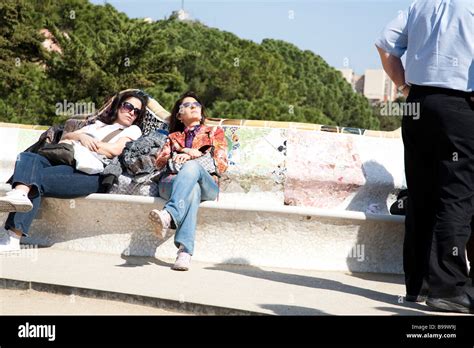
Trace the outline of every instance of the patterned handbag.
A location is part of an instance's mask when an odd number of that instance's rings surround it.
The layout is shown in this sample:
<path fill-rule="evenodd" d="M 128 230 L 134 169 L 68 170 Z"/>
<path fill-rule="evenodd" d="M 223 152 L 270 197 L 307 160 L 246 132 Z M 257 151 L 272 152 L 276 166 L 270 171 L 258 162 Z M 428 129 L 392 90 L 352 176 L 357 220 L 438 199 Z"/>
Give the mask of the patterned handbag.
<path fill-rule="evenodd" d="M 212 149 L 200 157 L 188 161 L 194 161 L 200 164 L 209 174 L 214 175 L 218 175 L 214 159 L 212 153 L 213 153 Z M 173 152 L 173 157 L 168 160 L 167 165 L 167 174 L 176 174 L 180 171 L 184 164 L 177 164 L 174 160 L 177 154 L 176 152 Z"/>
<path fill-rule="evenodd" d="M 159 119 L 152 111 L 147 108 L 146 113 L 140 127 L 142 131 L 142 136 L 146 136 L 150 134 L 156 130 L 163 130 L 168 131 L 169 125 L 165 122 Z"/>

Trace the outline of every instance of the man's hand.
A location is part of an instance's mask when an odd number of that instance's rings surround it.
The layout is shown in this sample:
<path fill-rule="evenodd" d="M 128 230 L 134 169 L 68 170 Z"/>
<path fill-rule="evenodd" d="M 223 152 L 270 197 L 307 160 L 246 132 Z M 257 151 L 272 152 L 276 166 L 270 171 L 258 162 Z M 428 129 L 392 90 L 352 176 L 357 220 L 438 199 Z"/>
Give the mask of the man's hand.
<path fill-rule="evenodd" d="M 403 94 L 404 94 L 405 97 L 409 97 L 408 96 L 410 92 L 410 87 L 409 87 L 405 89 Z"/>
<path fill-rule="evenodd" d="M 407 85 L 407 87 L 403 89 L 403 91 L 402 92 L 405 97 L 409 97 L 408 96 L 410 92 L 411 87 Z"/>
<path fill-rule="evenodd" d="M 80 134 L 78 139 L 82 145 L 89 149 L 89 150 L 93 152 L 97 152 L 99 148 L 98 146 L 99 142 L 99 141 L 88 135 L 84 133 L 82 134 Z"/>

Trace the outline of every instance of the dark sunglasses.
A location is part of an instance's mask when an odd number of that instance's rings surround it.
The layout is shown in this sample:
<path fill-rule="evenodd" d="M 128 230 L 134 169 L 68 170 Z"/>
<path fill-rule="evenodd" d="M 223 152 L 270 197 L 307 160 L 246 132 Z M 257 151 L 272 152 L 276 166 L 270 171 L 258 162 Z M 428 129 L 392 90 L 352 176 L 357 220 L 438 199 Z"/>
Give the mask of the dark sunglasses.
<path fill-rule="evenodd" d="M 124 110 L 129 113 L 133 111 L 133 114 L 136 116 L 138 116 L 141 111 L 141 109 L 135 108 L 131 103 L 127 102 L 123 102 L 121 108 Z"/>
<path fill-rule="evenodd" d="M 181 107 L 187 108 L 193 106 L 197 107 L 198 108 L 202 107 L 202 105 L 198 102 L 186 102 L 181 104 Z"/>

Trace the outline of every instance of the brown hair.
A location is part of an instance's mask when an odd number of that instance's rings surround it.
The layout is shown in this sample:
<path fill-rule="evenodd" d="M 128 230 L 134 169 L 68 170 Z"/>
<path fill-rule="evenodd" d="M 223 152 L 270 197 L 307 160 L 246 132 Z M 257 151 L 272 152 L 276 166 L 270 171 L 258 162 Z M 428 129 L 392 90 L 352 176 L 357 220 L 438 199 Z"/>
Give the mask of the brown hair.
<path fill-rule="evenodd" d="M 185 127 L 184 126 L 177 117 L 179 113 L 181 105 L 184 99 L 188 97 L 191 97 L 201 104 L 201 125 L 205 124 L 205 121 L 207 117 L 206 110 L 201 100 L 194 91 L 188 91 L 181 95 L 175 103 L 173 108 L 171 112 L 169 128 L 169 133 L 178 132 L 183 132 Z"/>
<path fill-rule="evenodd" d="M 139 113 L 132 124 L 140 126 L 146 113 L 146 108 L 148 101 L 148 96 L 143 92 L 139 90 L 134 90 L 132 91 L 128 91 L 121 93 L 116 94 L 108 112 L 107 112 L 101 117 L 101 121 L 107 124 L 113 124 L 116 120 L 118 116 L 118 111 L 121 106 L 123 102 L 130 98 L 134 97 L 140 100 L 142 104 L 141 109 Z"/>

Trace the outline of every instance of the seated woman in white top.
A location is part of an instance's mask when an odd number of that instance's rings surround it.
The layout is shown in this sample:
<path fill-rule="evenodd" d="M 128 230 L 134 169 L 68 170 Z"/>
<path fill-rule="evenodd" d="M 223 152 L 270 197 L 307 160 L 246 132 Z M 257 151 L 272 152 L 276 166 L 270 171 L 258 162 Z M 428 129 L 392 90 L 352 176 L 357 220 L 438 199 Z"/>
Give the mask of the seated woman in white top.
<path fill-rule="evenodd" d="M 40 206 L 42 197 L 73 198 L 84 196 L 93 193 L 99 192 L 101 179 L 99 174 L 91 175 L 78 171 L 73 167 L 68 165 L 58 165 L 54 166 L 44 157 L 35 153 L 21 152 L 17 159 L 12 180 L 12 191 L 8 192 L 6 196 L 0 198 L 0 212 L 10 212 L 4 227 L 0 228 L 0 252 L 15 251 L 20 250 L 20 238 L 27 235 L 32 222 L 36 215 Z M 127 142 L 138 139 L 141 135 L 141 130 L 137 125 L 141 122 L 146 112 L 147 98 L 143 93 L 135 91 L 127 91 L 116 97 L 106 120 L 100 121 L 63 136 L 63 141 L 77 141 L 93 152 L 112 158 L 121 154 Z M 124 128 L 121 132 L 107 142 L 100 141 L 119 128 Z"/>

